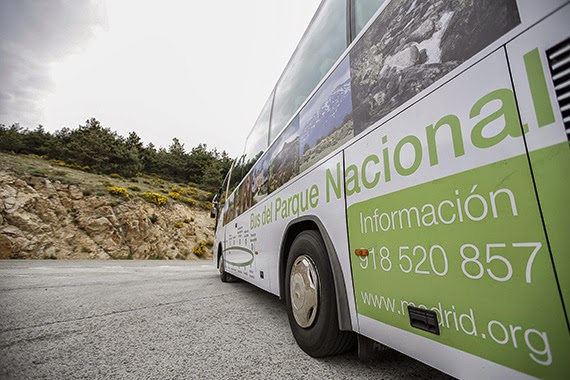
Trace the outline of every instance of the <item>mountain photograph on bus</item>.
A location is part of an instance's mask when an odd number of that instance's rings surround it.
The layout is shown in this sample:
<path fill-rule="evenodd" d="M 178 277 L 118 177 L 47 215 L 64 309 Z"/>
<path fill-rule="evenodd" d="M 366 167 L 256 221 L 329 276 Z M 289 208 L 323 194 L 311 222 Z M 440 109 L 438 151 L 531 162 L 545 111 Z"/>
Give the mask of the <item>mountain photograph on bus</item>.
<path fill-rule="evenodd" d="M 239 202 L 239 208 L 237 216 L 241 215 L 243 213 L 249 209 L 252 205 L 252 175 L 250 172 L 245 178 L 241 184 L 238 192 L 240 195 L 238 200 Z"/>
<path fill-rule="evenodd" d="M 299 174 L 299 118 L 297 115 L 291 122 L 271 147 L 268 155 L 271 156 L 269 168 L 269 178 L 268 182 L 269 188 L 269 193 L 274 191 L 294 177 Z"/>
<path fill-rule="evenodd" d="M 256 204 L 263 200 L 269 193 L 269 165 L 270 155 L 266 154 L 260 159 L 256 163 L 253 168 L 252 173 L 252 205 Z"/>
<path fill-rule="evenodd" d="M 349 59 L 348 55 L 335 70 L 324 84 L 314 95 L 300 112 L 300 171 L 302 172 L 354 136 L 352 118 L 352 106 Z"/>
<path fill-rule="evenodd" d="M 519 24 L 520 18 L 515 0 L 480 0 L 425 2 L 414 0 L 393 0 L 382 12 L 350 52 L 350 65 L 352 92 L 352 101 L 354 105 L 354 134 L 357 135 L 486 47 Z"/>

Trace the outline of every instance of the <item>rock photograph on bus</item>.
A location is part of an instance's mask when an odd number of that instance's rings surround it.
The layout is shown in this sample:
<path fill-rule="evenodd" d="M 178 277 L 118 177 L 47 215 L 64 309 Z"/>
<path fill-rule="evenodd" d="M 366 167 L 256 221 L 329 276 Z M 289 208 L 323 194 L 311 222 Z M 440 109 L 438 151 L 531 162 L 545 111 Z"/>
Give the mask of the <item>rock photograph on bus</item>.
<path fill-rule="evenodd" d="M 327 80 L 300 112 L 300 171 L 302 172 L 353 137 L 352 106 L 349 59 L 348 55 L 335 70 Z"/>
<path fill-rule="evenodd" d="M 277 189 L 294 177 L 299 173 L 299 117 L 295 117 L 282 133 L 277 139 L 270 149 L 269 153 L 270 159 L 268 184 L 270 193 Z"/>
<path fill-rule="evenodd" d="M 483 0 L 424 2 L 413 0 L 393 0 L 382 12 L 362 38 L 356 44 L 350 54 L 350 67 L 352 82 L 352 102 L 355 106 L 354 111 L 354 134 L 357 135 L 486 47 L 519 24 L 520 18 L 515 0 Z"/>
<path fill-rule="evenodd" d="M 236 216 L 240 215 L 249 209 L 252 205 L 252 175 L 250 172 L 245 178 L 241 184 L 238 192 L 240 197 L 238 199 L 239 203 L 239 209 Z"/>
<path fill-rule="evenodd" d="M 270 156 L 267 154 L 257 161 L 253 168 L 252 173 L 252 205 L 256 204 L 263 200 L 269 193 L 268 189 L 269 173 L 269 160 Z"/>

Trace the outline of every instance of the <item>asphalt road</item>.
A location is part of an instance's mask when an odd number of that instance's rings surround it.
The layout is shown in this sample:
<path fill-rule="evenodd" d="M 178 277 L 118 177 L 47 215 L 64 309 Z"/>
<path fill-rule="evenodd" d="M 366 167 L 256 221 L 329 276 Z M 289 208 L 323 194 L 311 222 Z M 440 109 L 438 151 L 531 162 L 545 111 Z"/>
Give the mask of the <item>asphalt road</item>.
<path fill-rule="evenodd" d="M 210 262 L 136 261 L 0 261 L 0 379 L 7 379 L 225 379 L 443 379 L 449 377 L 393 350 L 383 351 L 371 362 L 360 362 L 355 352 L 329 358 L 315 359 L 308 356 L 298 348 L 289 329 L 284 304 L 275 297 L 243 282 L 222 284 Z"/>

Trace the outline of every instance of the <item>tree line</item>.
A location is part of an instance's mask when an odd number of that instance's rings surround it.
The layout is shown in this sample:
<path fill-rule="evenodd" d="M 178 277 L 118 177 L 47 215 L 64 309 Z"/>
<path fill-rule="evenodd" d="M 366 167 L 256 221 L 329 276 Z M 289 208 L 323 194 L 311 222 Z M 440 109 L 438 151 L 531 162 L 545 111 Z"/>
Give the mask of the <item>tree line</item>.
<path fill-rule="evenodd" d="M 63 128 L 53 133 L 48 132 L 40 125 L 33 131 L 16 124 L 9 126 L 0 123 L 0 151 L 22 154 L 34 154 L 78 166 L 88 171 L 101 174 L 111 174 L 115 173 L 127 178 L 140 174 L 154 175 L 161 178 L 185 183 L 192 182 L 209 191 L 217 191 L 231 165 L 231 159 L 225 151 L 220 153 L 215 148 L 208 151 L 207 144 L 199 144 L 188 152 L 176 137 L 168 148 L 157 148 L 151 143 L 144 147 L 139 135 L 131 131 L 126 138 L 103 126 L 94 117 L 76 129 Z"/>

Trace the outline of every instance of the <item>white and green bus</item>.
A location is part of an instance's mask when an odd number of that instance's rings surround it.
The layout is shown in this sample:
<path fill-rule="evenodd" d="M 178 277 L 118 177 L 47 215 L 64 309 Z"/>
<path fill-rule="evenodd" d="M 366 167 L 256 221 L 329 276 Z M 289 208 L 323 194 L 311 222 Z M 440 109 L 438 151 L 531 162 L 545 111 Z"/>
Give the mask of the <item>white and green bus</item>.
<path fill-rule="evenodd" d="M 218 196 L 215 260 L 223 282 L 238 277 L 284 299 L 294 337 L 305 353 L 315 357 L 337 354 L 357 345 L 360 355 L 366 358 L 375 347 L 390 347 L 459 378 L 570 378 L 570 143 L 570 1 L 564 0 L 323 0 L 247 137 L 243 156 L 237 159 Z"/>

